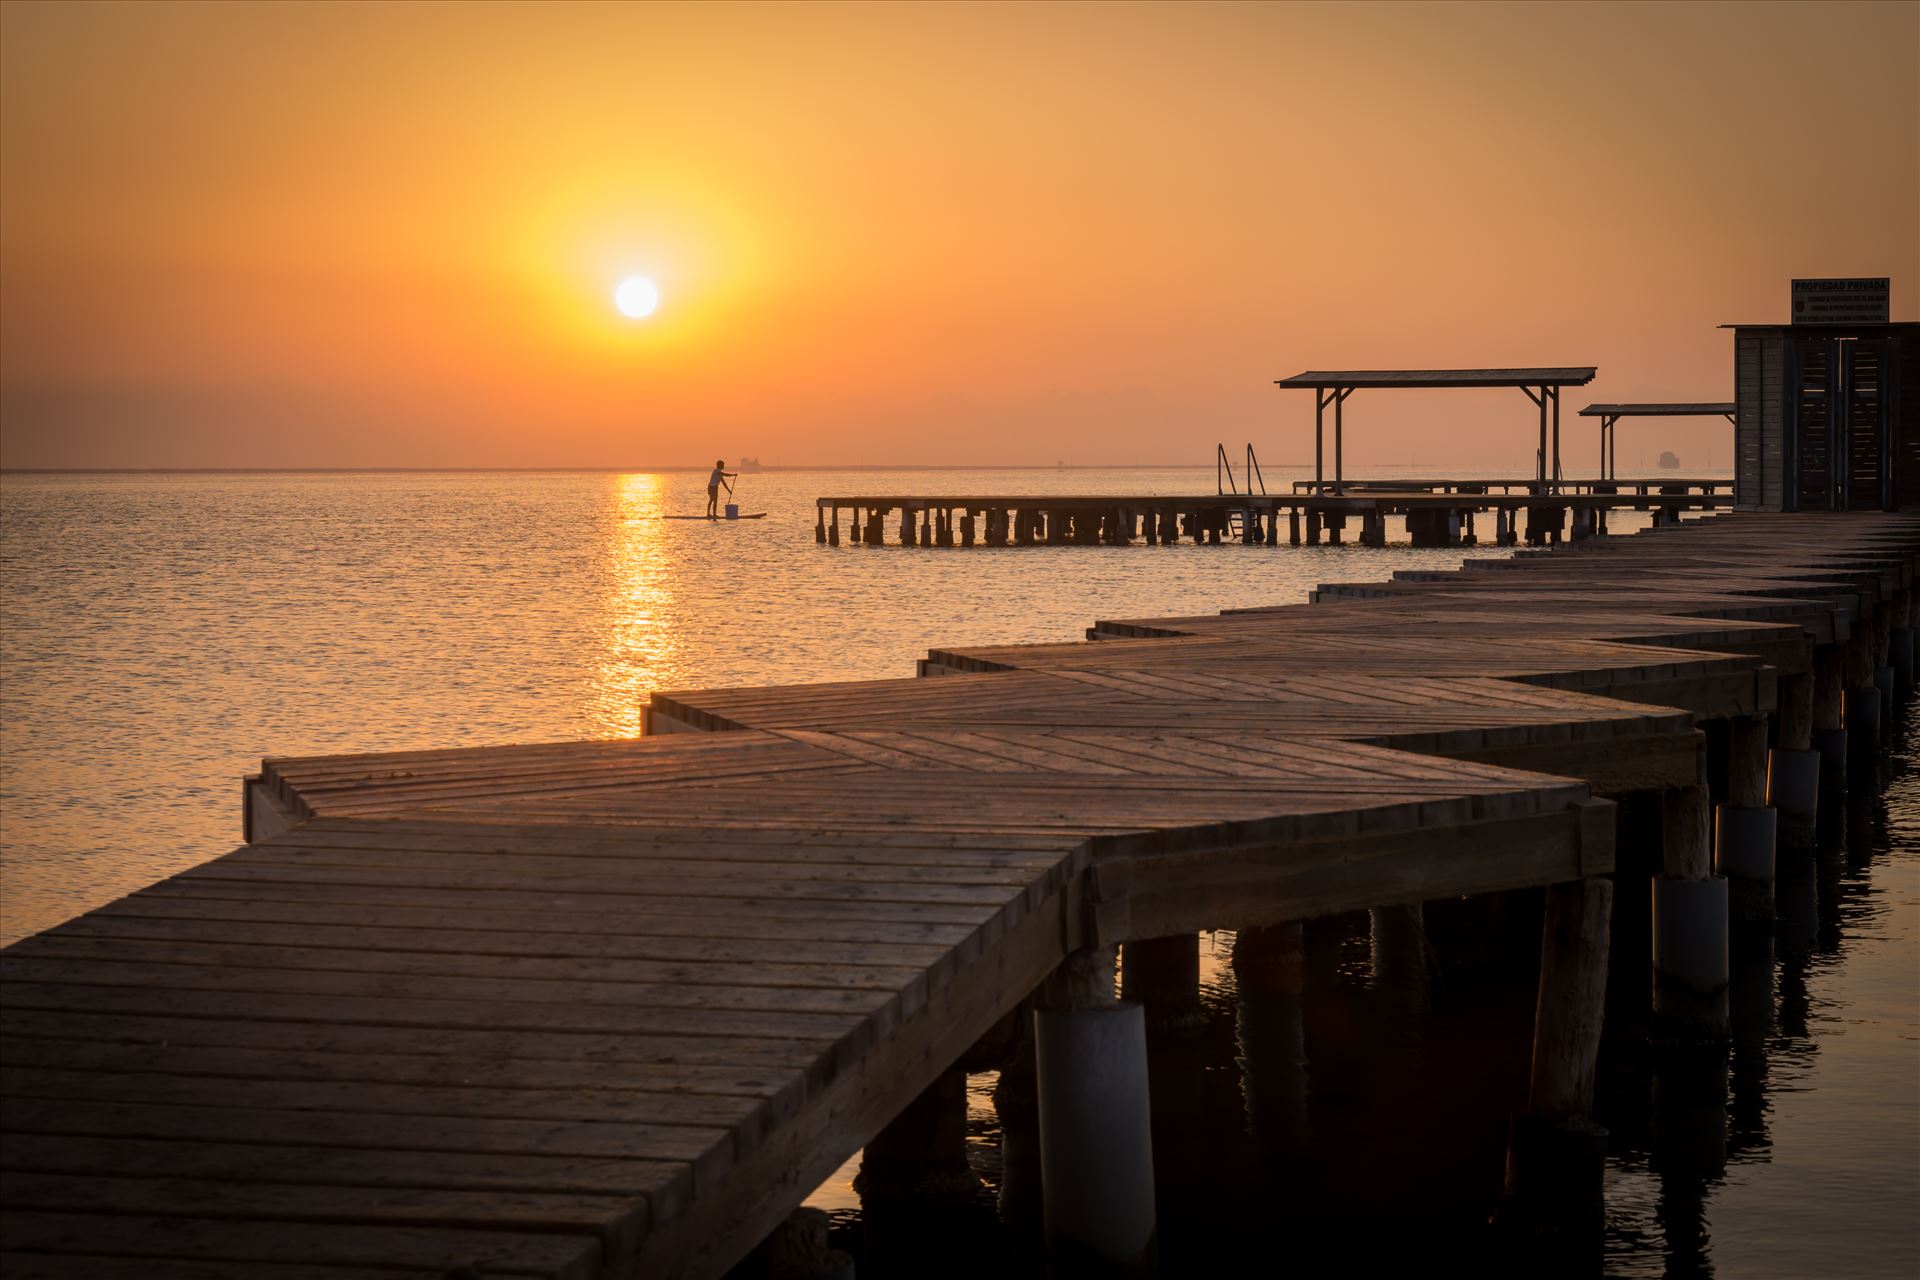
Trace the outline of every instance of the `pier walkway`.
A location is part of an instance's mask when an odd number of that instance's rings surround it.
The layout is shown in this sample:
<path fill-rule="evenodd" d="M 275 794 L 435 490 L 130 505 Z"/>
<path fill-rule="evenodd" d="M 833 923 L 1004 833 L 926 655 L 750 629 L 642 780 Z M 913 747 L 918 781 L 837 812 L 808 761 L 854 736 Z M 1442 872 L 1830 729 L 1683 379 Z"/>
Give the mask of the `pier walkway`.
<path fill-rule="evenodd" d="M 1911 591 L 1920 521 L 1907 515 L 1761 516 L 1743 513 L 1382 584 L 1323 587 L 1317 603 L 1194 618 L 1099 621 L 1084 643 L 933 650 L 912 679 L 656 694 L 643 739 L 267 761 L 245 790 L 247 845 L 0 952 L 0 1244 L 8 1277 L 629 1276 L 719 1276 L 1074 955 L 1205 928 L 1256 926 L 1502 889 L 1593 884 L 1615 865 L 1615 794 L 1704 794 L 1704 722 L 1777 723 L 1782 746 L 1837 725 L 1838 697 L 1871 697 L 1880 667 L 1911 671 Z M 1589 1103 L 1596 1016 L 1556 1068 L 1535 1047 L 1534 1096 Z"/>

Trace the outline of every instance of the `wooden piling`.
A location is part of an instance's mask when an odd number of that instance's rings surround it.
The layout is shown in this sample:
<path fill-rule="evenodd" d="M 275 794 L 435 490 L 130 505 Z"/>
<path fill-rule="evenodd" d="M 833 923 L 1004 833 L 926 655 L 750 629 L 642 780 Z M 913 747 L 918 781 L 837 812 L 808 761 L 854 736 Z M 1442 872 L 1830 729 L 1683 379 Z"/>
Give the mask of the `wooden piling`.
<path fill-rule="evenodd" d="M 944 1072 L 866 1144 L 855 1184 L 864 1201 L 916 1202 L 963 1201 L 978 1193 L 980 1182 L 969 1165 L 967 1150 L 967 1074 L 957 1066 Z"/>
<path fill-rule="evenodd" d="M 1663 870 L 1670 879 L 1703 880 L 1711 875 L 1711 814 L 1706 786 L 1694 785 L 1666 790 L 1662 796 Z"/>
<path fill-rule="evenodd" d="M 1777 687 L 1778 744 L 1781 749 L 1800 751 L 1811 749 L 1814 724 L 1813 702 L 1814 678 L 1810 671 L 1780 676 Z"/>
<path fill-rule="evenodd" d="M 1609 958 L 1609 935 L 1613 889 L 1610 881 L 1598 877 L 1552 885 L 1547 890 L 1529 1086 L 1529 1111 L 1553 1122 L 1592 1115 L 1596 1065 L 1602 1029 Z"/>
<path fill-rule="evenodd" d="M 1727 806 L 1740 809 L 1757 809 L 1766 807 L 1767 722 L 1765 718 L 1743 716 L 1731 718 L 1727 765 L 1728 771 Z"/>
<path fill-rule="evenodd" d="M 1526 1114 L 1515 1117 L 1509 1141 L 1504 1197 L 1494 1223 L 1501 1228 L 1535 1239 L 1597 1239 L 1604 1221 L 1604 1176 L 1607 1134 L 1591 1120 L 1608 974 L 1612 884 L 1596 877 L 1553 885 L 1547 891 Z"/>

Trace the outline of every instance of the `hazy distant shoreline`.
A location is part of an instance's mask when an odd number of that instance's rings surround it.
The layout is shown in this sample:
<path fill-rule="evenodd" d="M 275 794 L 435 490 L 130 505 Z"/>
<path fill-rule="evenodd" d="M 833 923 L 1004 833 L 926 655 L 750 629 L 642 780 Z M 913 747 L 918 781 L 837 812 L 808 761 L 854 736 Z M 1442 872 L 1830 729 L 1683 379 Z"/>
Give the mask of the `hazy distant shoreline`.
<path fill-rule="evenodd" d="M 118 474 L 468 474 L 537 473 L 541 474 L 706 472 L 711 464 L 652 466 L 501 466 L 243 467 L 0 467 L 0 475 Z M 1207 463 L 1186 463 L 1002 464 L 847 464 L 763 465 L 756 473 L 862 471 L 866 472 L 1172 470 L 1204 470 Z M 1276 463 L 1277 467 L 1306 467 L 1311 463 Z"/>

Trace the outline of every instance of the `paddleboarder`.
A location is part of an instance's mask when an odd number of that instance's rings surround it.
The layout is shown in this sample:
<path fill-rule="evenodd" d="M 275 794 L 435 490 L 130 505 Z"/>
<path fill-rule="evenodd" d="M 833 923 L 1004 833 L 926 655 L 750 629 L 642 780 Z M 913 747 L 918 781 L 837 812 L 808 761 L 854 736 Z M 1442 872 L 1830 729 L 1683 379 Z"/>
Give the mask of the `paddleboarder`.
<path fill-rule="evenodd" d="M 706 515 L 708 519 L 717 519 L 719 490 L 724 486 L 731 497 L 733 491 L 728 479 L 737 478 L 738 472 L 728 472 L 724 470 L 725 465 L 724 460 L 717 460 L 709 479 L 707 508 Z"/>

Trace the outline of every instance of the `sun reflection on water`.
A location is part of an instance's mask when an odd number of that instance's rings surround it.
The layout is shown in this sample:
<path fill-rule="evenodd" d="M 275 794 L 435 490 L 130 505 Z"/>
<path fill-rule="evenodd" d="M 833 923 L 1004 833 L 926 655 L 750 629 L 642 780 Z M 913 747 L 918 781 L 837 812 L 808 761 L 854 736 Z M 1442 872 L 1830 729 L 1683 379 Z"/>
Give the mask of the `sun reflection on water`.
<path fill-rule="evenodd" d="M 642 726 L 642 707 L 653 689 L 668 686 L 678 665 L 678 649 L 670 619 L 673 596 L 670 555 L 663 538 L 661 477 L 645 473 L 611 477 L 602 568 L 603 584 L 601 659 L 587 714 L 596 733 L 612 737 L 638 737 Z"/>

